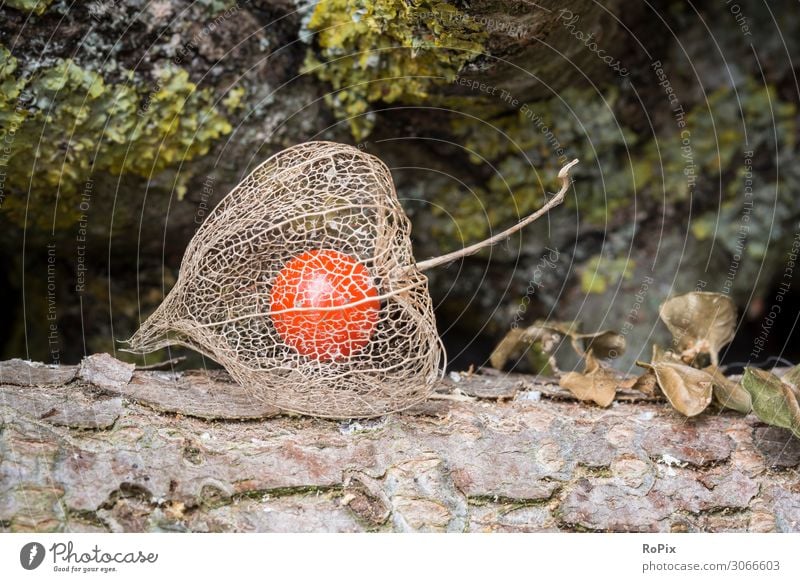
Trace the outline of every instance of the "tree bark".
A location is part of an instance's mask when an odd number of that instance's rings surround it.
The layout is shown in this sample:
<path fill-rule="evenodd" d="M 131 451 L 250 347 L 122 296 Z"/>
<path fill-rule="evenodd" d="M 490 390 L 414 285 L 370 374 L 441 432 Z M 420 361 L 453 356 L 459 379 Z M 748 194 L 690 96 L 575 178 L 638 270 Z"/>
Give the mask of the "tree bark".
<path fill-rule="evenodd" d="M 339 422 L 283 415 L 269 406 L 252 402 L 241 388 L 216 371 L 166 372 L 137 370 L 106 355 L 94 355 L 73 367 L 51 367 L 16 360 L 0 363 L 0 531 L 714 531 L 800 531 L 800 442 L 785 431 L 761 425 L 755 417 L 716 412 L 687 420 L 659 400 L 621 389 L 617 404 L 606 410 L 576 402 L 546 378 L 493 373 L 452 375 L 442 382 L 437 397 L 414 410 L 369 421 Z"/>

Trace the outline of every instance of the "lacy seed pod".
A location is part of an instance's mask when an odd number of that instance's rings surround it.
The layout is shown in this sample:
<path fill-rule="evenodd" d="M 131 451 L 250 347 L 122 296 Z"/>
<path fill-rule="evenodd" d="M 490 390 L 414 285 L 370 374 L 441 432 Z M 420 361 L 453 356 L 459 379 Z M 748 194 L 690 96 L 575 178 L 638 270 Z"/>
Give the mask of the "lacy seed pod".
<path fill-rule="evenodd" d="M 511 235 L 561 202 L 569 185 L 568 170 L 576 161 L 561 169 L 562 189 L 545 206 L 503 233 L 453 253 L 417 263 L 412 254 L 409 219 L 400 207 L 389 170 L 379 159 L 351 146 L 328 142 L 310 142 L 281 151 L 261 164 L 226 196 L 208 216 L 187 247 L 175 287 L 129 341 L 130 351 L 149 352 L 171 345 L 184 345 L 217 361 L 253 396 L 281 409 L 314 416 L 337 418 L 371 417 L 405 409 L 428 398 L 443 369 L 444 352 L 436 327 L 424 270 L 476 252 Z"/>

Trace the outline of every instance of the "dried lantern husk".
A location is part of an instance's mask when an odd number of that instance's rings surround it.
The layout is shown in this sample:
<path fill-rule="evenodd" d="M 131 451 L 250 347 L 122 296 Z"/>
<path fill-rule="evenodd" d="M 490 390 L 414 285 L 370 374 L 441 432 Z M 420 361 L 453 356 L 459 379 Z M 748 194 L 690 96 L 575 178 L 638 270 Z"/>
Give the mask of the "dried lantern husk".
<path fill-rule="evenodd" d="M 377 158 L 351 146 L 329 142 L 309 142 L 280 151 L 256 168 L 212 210 L 186 249 L 176 285 L 129 341 L 130 351 L 146 353 L 172 345 L 183 345 L 207 356 L 222 365 L 253 397 L 287 411 L 328 418 L 372 417 L 406 409 L 428 398 L 443 370 L 445 355 L 437 330 L 427 279 L 422 270 L 471 254 L 531 222 L 564 198 L 568 166 L 559 174 L 565 185 L 554 200 L 513 228 L 482 243 L 418 264 L 414 259 L 410 240 L 411 224 L 398 201 L 389 169 Z M 312 249 L 328 249 L 352 256 L 368 270 L 377 289 L 380 309 L 369 343 L 344 358 L 324 360 L 303 355 L 284 341 L 273 323 L 269 292 L 277 275 L 288 261 Z"/>

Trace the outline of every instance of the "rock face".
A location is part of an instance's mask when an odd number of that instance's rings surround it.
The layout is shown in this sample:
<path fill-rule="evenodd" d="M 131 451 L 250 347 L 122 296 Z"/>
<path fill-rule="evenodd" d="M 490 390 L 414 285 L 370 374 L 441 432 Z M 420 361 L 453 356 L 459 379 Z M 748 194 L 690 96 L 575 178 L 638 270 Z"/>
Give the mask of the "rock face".
<path fill-rule="evenodd" d="M 212 393 L 234 395 L 239 388 L 219 375 L 135 371 L 128 383 L 117 380 L 126 370 L 124 363 L 92 356 L 85 367 L 105 370 L 95 385 L 80 377 L 62 385 L 37 376 L 37 386 L 4 379 L 0 394 L 0 530 L 5 531 L 789 531 L 800 531 L 800 442 L 784 431 L 760 425 L 753 416 L 709 413 L 687 421 L 661 402 L 627 399 L 606 410 L 574 402 L 548 382 L 521 375 L 465 376 L 442 383 L 441 396 L 412 411 L 371 421 L 336 422 L 275 415 L 270 409 L 236 420 L 237 399 L 217 397 L 214 410 L 199 413 L 179 396 L 213 384 Z M 174 390 L 173 404 L 166 413 L 153 399 L 154 388 Z M 64 370 L 53 369 L 53 379 L 63 379 Z"/>
<path fill-rule="evenodd" d="M 629 325 L 628 340 L 646 353 L 662 331 L 653 328 L 658 304 L 668 295 L 698 288 L 731 294 L 747 317 L 742 329 L 757 330 L 774 302 L 774 283 L 784 276 L 797 232 L 797 143 L 798 97 L 793 64 L 800 24 L 787 1 L 766 12 L 757 0 L 723 3 L 672 4 L 669 9 L 627 2 L 481 0 L 449 3 L 432 0 L 257 0 L 42 2 L 18 0 L 0 6 L 0 137 L 7 146 L 0 157 L 0 298 L 6 307 L 0 318 L 0 354 L 74 364 L 87 353 L 115 350 L 172 286 L 186 243 L 219 199 L 258 163 L 284 147 L 316 138 L 352 143 L 386 160 L 414 226 L 415 253 L 420 260 L 480 239 L 540 205 L 561 163 L 579 157 L 574 193 L 551 217 L 508 243 L 432 275 L 431 286 L 444 336 L 456 365 L 481 364 L 516 316 L 585 320 L 585 331 Z M 775 329 L 765 350 L 794 358 L 784 350 L 785 332 Z M 733 348 L 731 358 L 745 360 L 753 347 L 747 338 Z M 631 367 L 638 354 L 629 353 L 621 363 Z"/>

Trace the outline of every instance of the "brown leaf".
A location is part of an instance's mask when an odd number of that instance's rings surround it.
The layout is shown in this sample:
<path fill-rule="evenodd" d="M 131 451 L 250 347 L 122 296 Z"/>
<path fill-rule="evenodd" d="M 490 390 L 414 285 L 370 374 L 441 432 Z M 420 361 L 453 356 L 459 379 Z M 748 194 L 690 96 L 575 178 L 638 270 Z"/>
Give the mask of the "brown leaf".
<path fill-rule="evenodd" d="M 659 310 L 659 315 L 669 329 L 673 336 L 674 345 L 684 359 L 692 361 L 700 354 L 709 354 L 712 364 L 718 365 L 718 352 L 733 339 L 737 316 L 735 304 L 728 296 L 719 293 L 701 292 L 691 292 L 684 295 L 671 298 L 662 304 Z"/>
<path fill-rule="evenodd" d="M 599 358 L 616 358 L 620 356 L 625 352 L 626 346 L 626 337 L 616 331 L 606 330 L 590 334 L 579 334 L 577 337 L 583 341 L 584 350 L 588 351 L 590 350 Z"/>
<path fill-rule="evenodd" d="M 656 378 L 654 372 L 651 370 L 647 370 L 646 372 L 637 377 L 633 377 L 621 383 L 618 387 L 622 388 L 639 391 L 649 396 L 654 396 L 656 389 Z"/>
<path fill-rule="evenodd" d="M 554 322 L 550 321 L 540 321 L 535 324 L 543 329 L 548 329 L 570 338 L 572 347 L 579 356 L 583 357 L 587 351 L 592 350 L 596 357 L 603 359 L 610 358 L 617 358 L 625 352 L 626 346 L 625 336 L 613 330 L 604 330 L 591 333 L 584 333 L 580 331 L 581 321 Z"/>
<path fill-rule="evenodd" d="M 713 377 L 713 396 L 714 400 L 719 406 L 747 414 L 752 410 L 752 402 L 749 392 L 742 387 L 741 383 L 734 382 L 725 376 L 717 367 L 713 365 L 703 369 Z"/>
<path fill-rule="evenodd" d="M 797 402 L 800 398 L 800 390 L 791 385 L 784 382 L 772 373 L 763 370 L 747 367 L 742 378 L 742 385 L 749 393 L 752 399 L 753 410 L 759 419 L 771 425 L 789 429 L 796 437 L 800 438 L 800 406 Z"/>
<path fill-rule="evenodd" d="M 679 412 L 688 417 L 694 416 L 702 412 L 710 403 L 712 396 L 713 377 L 706 372 L 680 363 L 665 361 L 652 364 L 637 361 L 637 365 L 653 370 L 660 388 L 674 408 Z"/>
<path fill-rule="evenodd" d="M 593 351 L 589 350 L 585 355 L 584 362 L 584 373 L 592 373 L 602 369 L 601 364 L 599 360 L 595 355 Z"/>
<path fill-rule="evenodd" d="M 540 327 L 535 324 L 525 329 L 517 328 L 511 329 L 495 348 L 490 357 L 490 362 L 493 368 L 501 370 L 509 360 L 518 358 L 528 349 L 528 358 L 537 373 L 552 374 L 555 370 L 555 362 L 551 355 L 561 338 L 549 330 Z"/>
<path fill-rule="evenodd" d="M 566 389 L 581 401 L 592 401 L 602 407 L 607 407 L 613 402 L 616 392 L 618 381 L 613 371 L 603 367 L 590 350 L 586 355 L 586 365 L 584 373 L 570 372 L 562 376 L 559 381 L 560 386 Z"/>
<path fill-rule="evenodd" d="M 796 387 L 800 384 L 800 364 L 792 368 L 785 373 L 781 378 L 785 382 L 790 384 Z"/>
<path fill-rule="evenodd" d="M 565 336 L 572 336 L 580 333 L 581 321 L 560 321 L 540 320 L 535 323 L 536 326 L 549 329 L 559 333 Z"/>
<path fill-rule="evenodd" d="M 657 344 L 653 344 L 651 362 L 653 364 L 662 362 L 683 363 L 679 355 L 670 350 L 666 350 Z"/>
<path fill-rule="evenodd" d="M 524 336 L 524 330 L 519 328 L 513 328 L 507 333 L 494 349 L 490 357 L 490 363 L 494 369 L 502 370 L 508 360 L 520 352 L 524 343 L 522 339 Z"/>

